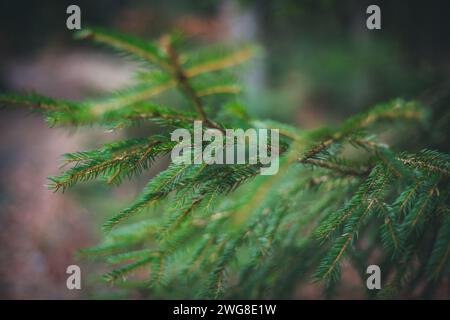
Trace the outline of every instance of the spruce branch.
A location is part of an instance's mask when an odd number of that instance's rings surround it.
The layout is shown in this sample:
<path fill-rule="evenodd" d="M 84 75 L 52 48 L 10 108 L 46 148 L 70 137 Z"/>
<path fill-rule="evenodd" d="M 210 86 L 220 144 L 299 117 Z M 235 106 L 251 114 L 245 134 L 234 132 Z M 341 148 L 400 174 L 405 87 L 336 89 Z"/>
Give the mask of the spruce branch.
<path fill-rule="evenodd" d="M 188 76 L 182 68 L 179 61 L 179 57 L 172 44 L 169 38 L 163 42 L 166 44 L 164 46 L 167 52 L 173 67 L 173 73 L 176 80 L 178 84 L 187 97 L 192 103 L 203 121 L 209 126 L 224 132 L 223 128 L 208 118 L 204 110 L 202 101 L 200 97 L 190 84 L 188 78 Z M 191 71 L 190 77 L 193 76 Z M 196 75 L 196 73 L 193 74 Z"/>
<path fill-rule="evenodd" d="M 242 90 L 230 70 L 251 58 L 255 52 L 254 48 L 246 47 L 236 50 L 206 50 L 199 52 L 183 52 L 167 37 L 153 42 L 90 27 L 78 35 L 83 38 L 88 38 L 130 55 L 142 62 L 143 69 L 135 73 L 135 85 L 100 97 L 78 102 L 51 98 L 36 94 L 0 94 L 0 105 L 18 105 L 45 114 L 51 125 L 72 126 L 105 126 L 109 128 L 126 128 L 144 122 L 158 123 L 161 134 L 109 143 L 97 149 L 66 154 L 60 176 L 50 177 L 52 189 L 65 191 L 76 183 L 100 179 L 109 184 L 120 184 L 124 179 L 139 176 L 159 158 L 171 152 L 175 144 L 170 138 L 170 130 L 182 128 L 192 132 L 194 120 L 202 120 L 206 127 L 223 131 L 227 128 L 249 128 L 280 129 L 280 168 L 275 176 L 260 176 L 262 164 L 205 164 L 171 163 L 150 180 L 134 202 L 104 223 L 105 237 L 99 245 L 81 251 L 82 257 L 103 259 L 116 268 L 104 277 L 120 286 L 128 275 L 143 267 L 150 271 L 144 291 L 154 296 L 169 294 L 177 287 L 177 297 L 192 298 L 193 294 L 210 298 L 268 298 L 291 297 L 298 284 L 310 281 L 310 276 L 327 284 L 325 296 L 330 297 L 338 287 L 343 261 L 348 258 L 359 268 L 377 251 L 377 262 L 390 280 L 380 296 L 415 292 L 420 283 L 424 283 L 423 295 L 433 291 L 439 280 L 449 276 L 449 214 L 448 209 L 450 156 L 439 151 L 424 149 L 418 152 L 397 152 L 401 146 L 393 145 L 395 140 L 384 141 L 378 133 L 388 125 L 396 132 L 395 123 L 421 124 L 430 120 L 420 103 L 398 99 L 377 105 L 367 111 L 349 118 L 338 127 L 327 126 L 309 131 L 272 120 L 254 119 L 233 96 Z M 192 113 L 154 103 L 150 100 L 177 88 L 193 107 Z M 217 112 L 207 112 L 208 101 L 213 101 Z"/>

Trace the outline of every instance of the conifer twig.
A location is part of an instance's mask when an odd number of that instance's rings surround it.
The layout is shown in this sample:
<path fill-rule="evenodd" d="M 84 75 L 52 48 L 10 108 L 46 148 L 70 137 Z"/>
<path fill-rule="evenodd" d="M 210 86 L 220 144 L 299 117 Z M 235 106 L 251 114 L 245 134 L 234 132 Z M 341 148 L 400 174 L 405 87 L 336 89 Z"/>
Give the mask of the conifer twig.
<path fill-rule="evenodd" d="M 188 77 L 185 72 L 182 68 L 179 61 L 179 57 L 173 46 L 171 42 L 168 38 L 164 38 L 162 42 L 164 47 L 165 47 L 172 65 L 174 75 L 179 85 L 189 100 L 191 100 L 196 110 L 199 114 L 201 118 L 207 125 L 211 127 L 219 130 L 224 133 L 224 129 L 222 128 L 216 123 L 208 118 L 204 109 L 203 104 L 200 97 L 196 92 L 189 82 Z"/>
<path fill-rule="evenodd" d="M 305 164 L 310 164 L 314 166 L 320 167 L 336 171 L 345 175 L 358 176 L 365 176 L 370 172 L 370 168 L 367 168 L 362 170 L 358 170 L 358 169 L 340 165 L 331 162 L 318 159 L 305 159 L 301 161 L 301 162 Z"/>

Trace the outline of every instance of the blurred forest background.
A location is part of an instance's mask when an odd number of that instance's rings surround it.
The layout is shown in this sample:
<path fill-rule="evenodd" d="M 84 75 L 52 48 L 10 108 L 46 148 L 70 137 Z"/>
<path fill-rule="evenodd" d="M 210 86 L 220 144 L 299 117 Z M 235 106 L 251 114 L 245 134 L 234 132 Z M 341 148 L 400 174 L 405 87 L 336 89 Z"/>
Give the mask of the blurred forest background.
<path fill-rule="evenodd" d="M 1 0 L 0 9 L 0 91 L 33 91 L 59 98 L 80 99 L 132 84 L 130 74 L 137 65 L 91 43 L 72 41 L 72 32 L 66 29 L 66 7 L 71 4 L 79 4 L 82 14 L 82 26 L 92 25 L 110 28 L 145 38 L 157 38 L 166 32 L 181 30 L 195 46 L 223 42 L 253 42 L 261 45 L 265 51 L 242 76 L 246 89 L 243 99 L 252 115 L 284 121 L 307 129 L 335 123 L 376 103 L 398 97 L 420 99 L 435 108 L 434 128 L 448 128 L 448 118 L 440 116 L 448 110 L 450 63 L 450 1 L 285 0 L 271 1 L 200 0 L 196 1 L 167 0 L 163 1 L 142 0 L 48 1 Z M 111 188 L 92 183 L 78 186 L 64 194 L 54 194 L 46 189 L 47 176 L 57 174 L 61 153 L 96 147 L 121 135 L 135 135 L 134 129 L 124 133 L 110 133 L 97 129 L 70 131 L 66 129 L 49 129 L 40 117 L 21 110 L 5 109 L 0 115 L 0 298 L 15 299 L 141 297 L 138 291 L 128 295 L 123 290 L 110 288 L 95 278 L 104 271 L 101 264 L 76 259 L 76 250 L 95 244 L 101 236 L 100 223 L 132 201 L 149 177 L 157 173 L 164 163 L 158 164 L 136 183 L 125 183 L 119 187 Z M 83 290 L 69 291 L 66 287 L 66 266 L 75 263 L 82 267 Z M 366 9 L 369 4 L 378 4 L 382 11 L 382 30 L 369 31 L 366 27 Z M 430 148 L 449 153 L 448 134 L 434 136 L 431 130 L 427 134 Z M 350 270 L 345 277 L 342 299 L 362 297 L 352 283 L 352 275 Z M 317 298 L 317 291 L 300 289 L 295 298 Z M 416 144 L 415 137 L 408 137 L 411 145 Z"/>

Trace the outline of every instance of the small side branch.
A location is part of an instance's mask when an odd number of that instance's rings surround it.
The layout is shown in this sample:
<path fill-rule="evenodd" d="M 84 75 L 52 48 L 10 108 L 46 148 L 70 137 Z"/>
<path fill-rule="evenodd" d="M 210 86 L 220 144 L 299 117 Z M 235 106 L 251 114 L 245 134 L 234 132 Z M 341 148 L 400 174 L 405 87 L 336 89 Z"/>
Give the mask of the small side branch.
<path fill-rule="evenodd" d="M 199 114 L 201 118 L 208 126 L 219 130 L 224 132 L 223 128 L 222 128 L 216 123 L 208 118 L 204 110 L 203 104 L 199 96 L 189 82 L 188 78 L 185 72 L 182 68 L 179 61 L 179 57 L 177 53 L 170 42 L 171 41 L 166 41 L 165 46 L 166 49 L 173 68 L 173 73 L 176 80 L 181 89 L 187 97 L 193 103 L 194 107 Z"/>
<path fill-rule="evenodd" d="M 321 152 L 326 149 L 334 143 L 336 141 L 333 139 L 329 139 L 317 145 L 303 155 L 304 156 L 300 158 L 299 161 L 303 163 L 309 160 Z"/>
<path fill-rule="evenodd" d="M 370 170 L 368 169 L 361 169 L 353 168 L 329 162 L 323 160 L 315 159 L 306 159 L 299 161 L 304 164 L 308 164 L 319 167 L 326 168 L 345 175 L 358 176 L 366 176 Z"/>

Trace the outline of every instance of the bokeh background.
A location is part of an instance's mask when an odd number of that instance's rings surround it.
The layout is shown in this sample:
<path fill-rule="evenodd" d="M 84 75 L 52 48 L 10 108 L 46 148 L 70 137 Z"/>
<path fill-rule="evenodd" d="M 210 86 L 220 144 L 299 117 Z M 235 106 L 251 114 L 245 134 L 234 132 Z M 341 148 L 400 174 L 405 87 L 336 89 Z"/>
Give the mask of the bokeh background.
<path fill-rule="evenodd" d="M 91 44 L 72 40 L 73 33 L 66 29 L 66 7 L 71 4 L 79 4 L 82 14 L 82 26 L 91 25 L 107 27 L 151 39 L 175 30 L 182 31 L 195 45 L 205 45 L 221 42 L 253 42 L 262 46 L 264 51 L 244 77 L 246 91 L 242 98 L 253 115 L 288 122 L 307 129 L 337 123 L 349 115 L 366 109 L 375 103 L 398 97 L 421 100 L 431 107 L 434 118 L 432 130 L 426 133 L 428 146 L 448 153 L 448 118 L 450 67 L 450 1 L 287 0 L 269 1 L 202 0 L 192 1 L 171 0 L 157 1 L 124 0 L 48 1 L 2 0 L 0 4 L 0 91 L 36 91 L 50 96 L 77 100 L 132 84 L 131 73 L 137 66 L 109 51 Z M 79 186 L 62 194 L 46 190 L 47 176 L 57 174 L 61 154 L 95 147 L 124 135 L 132 135 L 137 132 L 110 133 L 97 129 L 68 130 L 48 128 L 41 117 L 17 109 L 2 109 L 0 113 L 0 299 L 142 298 L 140 293 L 109 287 L 97 280 L 97 276 L 107 270 L 102 264 L 77 259 L 77 250 L 96 243 L 100 237 L 100 224 L 109 216 L 132 201 L 147 179 L 165 165 L 161 162 L 136 182 L 128 182 L 117 188 L 109 188 L 93 183 Z M 66 266 L 75 263 L 82 267 L 83 290 L 69 291 L 66 287 Z M 369 4 L 378 4 L 382 11 L 382 30 L 370 31 L 366 29 L 366 9 Z M 344 272 L 342 298 L 361 298 L 361 293 L 355 289 L 354 273 L 350 268 Z M 317 298 L 319 293 L 311 287 L 298 291 L 296 298 Z"/>

